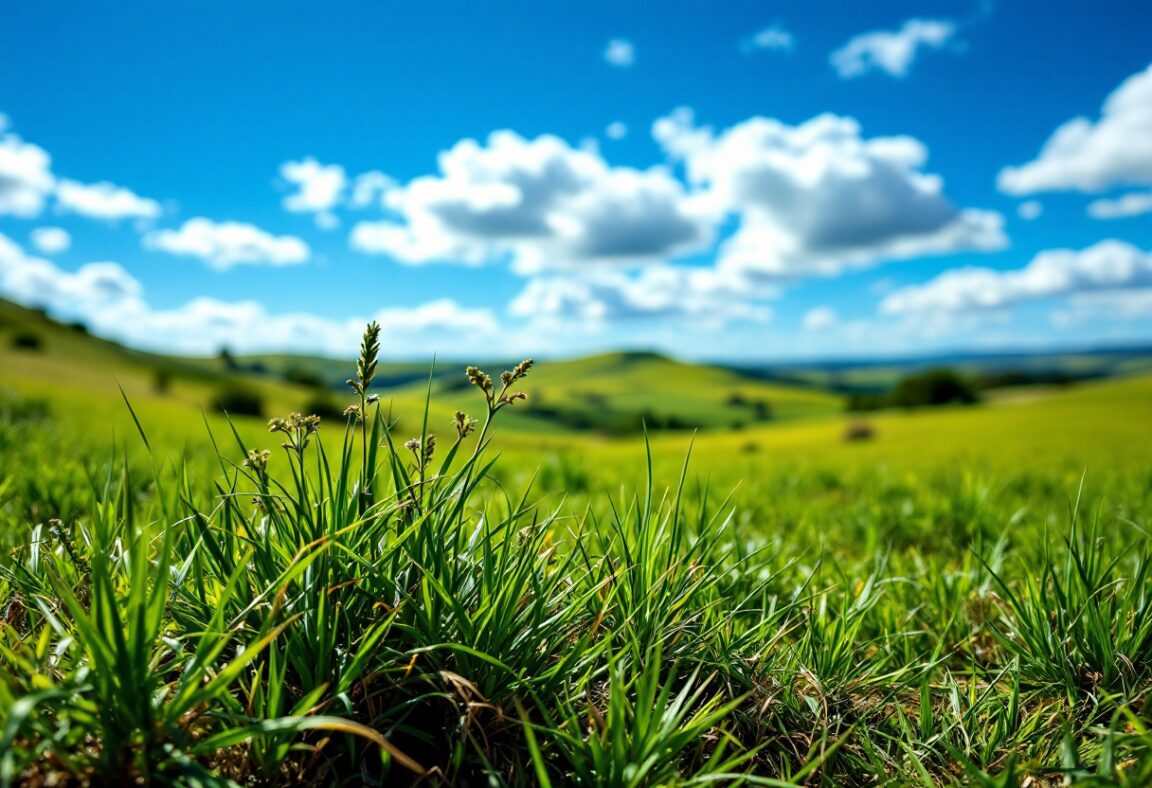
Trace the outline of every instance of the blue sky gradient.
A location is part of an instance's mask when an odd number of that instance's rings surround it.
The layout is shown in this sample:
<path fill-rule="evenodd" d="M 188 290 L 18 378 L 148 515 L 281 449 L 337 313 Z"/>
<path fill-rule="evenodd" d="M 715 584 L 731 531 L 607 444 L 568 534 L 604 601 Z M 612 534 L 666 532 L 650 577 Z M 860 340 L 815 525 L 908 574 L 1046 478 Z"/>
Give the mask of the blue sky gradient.
<path fill-rule="evenodd" d="M 141 347 L 205 354 L 219 347 L 345 353 L 363 320 L 380 315 L 391 356 L 574 355 L 606 349 L 651 348 L 689 357 L 748 360 L 936 352 L 941 349 L 1049 348 L 1152 341 L 1152 8 L 1145 2 L 730 2 L 120 3 L 113 6 L 20 0 L 6 4 L 0 35 L 0 295 L 88 321 L 96 331 Z M 339 195 L 296 201 L 283 165 L 310 160 L 342 171 Z M 566 171 L 530 191 L 515 176 L 534 155 Z M 1045 143 L 1077 117 L 1090 126 L 1085 138 L 1044 159 Z M 357 177 L 367 173 L 388 185 L 363 206 L 352 204 Z M 811 120 L 828 113 L 841 124 L 813 144 Z M 458 153 L 459 177 L 444 179 L 441 156 Z M 1120 91 L 1112 121 L 1100 122 L 1105 103 Z M 201 217 L 200 234 L 173 235 Z M 488 135 L 514 132 L 504 148 Z M 869 148 L 880 137 L 903 142 Z"/>

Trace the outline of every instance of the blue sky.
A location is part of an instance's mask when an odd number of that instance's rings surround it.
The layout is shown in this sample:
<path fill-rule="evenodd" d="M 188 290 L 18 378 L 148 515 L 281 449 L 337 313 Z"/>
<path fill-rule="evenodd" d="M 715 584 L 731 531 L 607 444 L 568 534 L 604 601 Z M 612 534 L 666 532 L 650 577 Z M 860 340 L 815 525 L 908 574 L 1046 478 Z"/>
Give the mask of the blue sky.
<path fill-rule="evenodd" d="M 1152 11 L 1145 2 L 939 2 L 731 2 L 119 3 L 114 6 L 18 0 L 6 4 L 0 39 L 0 295 L 86 321 L 94 330 L 136 346 L 196 353 L 274 349 L 347 354 L 365 319 L 380 319 L 390 356 L 572 355 L 617 348 L 657 349 L 688 357 L 746 360 L 926 353 L 944 349 L 1047 348 L 1152 341 Z"/>

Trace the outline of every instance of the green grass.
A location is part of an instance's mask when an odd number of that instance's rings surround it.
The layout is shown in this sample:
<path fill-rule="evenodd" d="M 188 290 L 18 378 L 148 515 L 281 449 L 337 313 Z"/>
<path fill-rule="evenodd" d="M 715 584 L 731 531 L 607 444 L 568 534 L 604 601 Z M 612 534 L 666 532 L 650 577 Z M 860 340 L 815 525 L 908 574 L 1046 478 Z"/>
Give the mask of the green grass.
<path fill-rule="evenodd" d="M 963 408 L 868 414 L 873 439 L 848 443 L 835 398 L 794 389 L 796 417 L 732 430 L 621 439 L 551 427 L 481 391 L 433 382 L 431 402 L 412 384 L 368 405 L 366 422 L 286 420 L 271 434 L 264 420 L 201 415 L 200 405 L 221 378 L 210 369 L 175 377 L 167 394 L 153 392 L 150 359 L 47 327 L 41 354 L 4 349 L 0 420 L 0 783 L 426 783 L 538 785 L 803 784 L 1146 785 L 1152 778 L 1152 609 L 1148 562 L 1152 554 L 1152 377 L 1117 379 Z M 622 410 L 643 389 L 688 413 L 712 400 L 675 399 L 677 389 L 728 395 L 729 373 L 642 356 L 592 358 L 570 385 L 543 364 L 508 389 L 575 401 L 591 380 Z M 274 416 L 299 409 L 307 390 L 255 377 Z M 457 408 L 480 420 L 465 438 L 450 423 Z"/>

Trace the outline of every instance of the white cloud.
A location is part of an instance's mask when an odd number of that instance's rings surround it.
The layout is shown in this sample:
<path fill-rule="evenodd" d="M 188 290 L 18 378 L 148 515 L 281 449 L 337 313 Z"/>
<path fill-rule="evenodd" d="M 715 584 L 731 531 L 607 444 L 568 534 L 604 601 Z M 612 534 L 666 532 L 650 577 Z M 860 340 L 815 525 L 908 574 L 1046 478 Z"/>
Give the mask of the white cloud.
<path fill-rule="evenodd" d="M 617 38 L 609 41 L 603 53 L 604 60 L 608 63 L 614 66 L 623 68 L 630 67 L 635 62 L 635 52 L 633 44 L 628 39 Z"/>
<path fill-rule="evenodd" d="M 348 181 L 344 168 L 339 165 L 323 165 L 311 156 L 302 160 L 285 162 L 280 168 L 280 174 L 283 179 L 295 188 L 294 192 L 284 197 L 282 203 L 287 211 L 299 213 L 328 214 L 341 202 Z"/>
<path fill-rule="evenodd" d="M 1041 252 L 1024 268 L 1004 271 L 975 267 L 960 268 L 946 271 L 925 284 L 906 287 L 891 293 L 881 303 L 880 312 L 893 315 L 938 312 L 961 312 L 1004 308 L 1021 302 L 1057 296 L 1098 291 L 1121 291 L 1126 289 L 1152 286 L 1152 255 L 1120 240 L 1105 240 L 1083 250 L 1058 249 Z"/>
<path fill-rule="evenodd" d="M 137 297 L 140 292 L 140 285 L 128 272 L 116 263 L 104 262 L 88 263 L 74 272 L 63 271 L 47 260 L 27 255 L 20 246 L 0 233 L 0 291 L 7 297 L 36 306 L 59 307 L 81 311 L 104 308 L 109 304 Z"/>
<path fill-rule="evenodd" d="M 608 138 L 615 140 L 622 140 L 627 136 L 628 128 L 626 124 L 619 121 L 608 124 L 605 130 L 605 133 Z"/>
<path fill-rule="evenodd" d="M 140 283 L 118 264 L 109 262 L 90 263 L 70 274 L 44 259 L 28 256 L 18 245 L 0 233 L 0 294 L 28 304 L 41 306 L 73 318 L 83 319 L 94 332 L 140 347 L 160 348 L 170 352 L 211 353 L 225 345 L 237 352 L 276 349 L 344 355 L 358 344 L 366 320 L 375 319 L 381 324 L 384 343 L 413 355 L 461 345 L 476 350 L 476 340 L 483 337 L 489 345 L 499 333 L 499 324 L 489 310 L 464 307 L 446 298 L 410 307 L 385 307 L 369 317 L 334 320 L 307 313 L 272 313 L 256 301 L 229 302 L 199 297 L 174 309 L 156 310 L 145 301 Z"/>
<path fill-rule="evenodd" d="M 55 180 L 50 167 L 50 158 L 47 152 L 33 144 L 24 142 L 17 135 L 4 133 L 8 123 L 5 118 L 5 123 L 0 125 L 0 215 L 8 214 L 24 218 L 36 217 L 42 212 L 47 198 L 54 186 Z"/>
<path fill-rule="evenodd" d="M 683 160 L 689 180 L 718 211 L 736 214 L 741 219 L 736 232 L 721 245 L 718 265 L 753 277 L 786 278 L 807 275 L 834 275 L 849 267 L 864 267 L 884 261 L 967 250 L 993 250 L 1007 245 L 1002 216 L 992 211 L 956 208 L 944 197 L 941 177 L 923 171 L 928 149 L 916 139 L 907 136 L 864 139 L 856 120 L 825 114 L 793 127 L 769 118 L 755 117 L 719 133 L 695 126 L 690 110 L 682 109 L 654 123 L 653 133 L 671 157 Z"/>
<path fill-rule="evenodd" d="M 1050 137 L 1035 160 L 1017 167 L 1006 167 L 999 173 L 998 186 L 1004 192 L 1016 195 L 1069 189 L 1095 193 L 1122 184 L 1152 184 L 1152 64 L 1142 71 L 1129 77 L 1109 95 L 1096 122 L 1084 117 L 1077 117 L 1059 126 Z"/>
<path fill-rule="evenodd" d="M 1098 219 L 1110 219 L 1130 217 L 1147 213 L 1152 213 L 1152 191 L 1147 192 L 1134 192 L 1123 195 L 1115 199 L 1099 199 L 1090 203 L 1087 208 L 1087 213 L 1092 217 Z"/>
<path fill-rule="evenodd" d="M 757 32 L 748 39 L 744 47 L 746 51 L 751 50 L 763 50 L 786 51 L 793 49 L 795 45 L 794 35 L 778 23 Z"/>
<path fill-rule="evenodd" d="M 387 207 L 388 194 L 399 185 L 394 179 L 380 171 L 373 170 L 357 176 L 352 183 L 351 195 L 348 201 L 350 206 L 354 208 L 364 208 L 374 205 L 379 205 Z"/>
<path fill-rule="evenodd" d="M 197 257 L 213 268 L 224 269 L 240 264 L 254 264 L 276 266 L 299 264 L 308 260 L 311 253 L 309 246 L 302 240 L 293 236 L 275 236 L 253 225 L 235 222 L 218 223 L 205 218 L 188 219 L 179 229 L 167 229 L 150 232 L 142 238 L 145 248 L 163 251 L 171 254 Z"/>
<path fill-rule="evenodd" d="M 948 20 L 908 19 L 898 31 L 873 31 L 856 36 L 830 56 L 830 61 L 840 77 L 847 79 L 858 77 L 874 70 L 881 70 L 894 77 L 905 77 L 921 48 L 941 49 L 956 32 L 956 25 Z"/>
<path fill-rule="evenodd" d="M 826 306 L 812 308 L 803 315 L 802 326 L 806 331 L 820 331 L 825 330 L 837 324 L 838 320 L 838 316 L 836 312 L 833 308 Z"/>
<path fill-rule="evenodd" d="M 71 236 L 65 229 L 57 227 L 40 227 L 31 231 L 30 240 L 37 250 L 44 254 L 57 254 L 67 251 L 71 246 Z"/>
<path fill-rule="evenodd" d="M 1129 290 L 1088 292 L 1073 294 L 1067 307 L 1052 313 L 1050 317 L 1053 324 L 1062 328 L 1072 328 L 1090 320 L 1124 321 L 1135 320 L 1144 320 L 1152 316 L 1152 286 Z"/>
<path fill-rule="evenodd" d="M 1018 216 L 1025 221 L 1032 221 L 1039 217 L 1043 211 L 1043 205 L 1038 201 L 1034 200 L 1031 200 L 1020 203 L 1017 209 Z"/>
<path fill-rule="evenodd" d="M 128 189 L 109 182 L 87 184 L 65 179 L 60 182 L 55 193 L 57 206 L 61 211 L 76 213 L 89 218 L 112 221 L 128 218 L 152 220 L 160 216 L 162 212 L 161 207 L 155 200 L 141 197 Z"/>
<path fill-rule="evenodd" d="M 777 295 L 771 288 L 750 289 L 742 282 L 727 278 L 713 269 L 665 266 L 652 266 L 635 273 L 607 270 L 588 271 L 581 276 L 552 276 L 532 279 L 509 307 L 511 314 L 539 321 L 600 323 L 643 318 L 690 317 L 703 327 L 718 328 L 734 320 L 761 322 L 771 319 L 771 311 L 761 304 L 749 303 L 750 298 L 762 300 Z"/>
<path fill-rule="evenodd" d="M 439 175 L 421 177 L 391 191 L 388 203 L 398 216 L 395 220 L 357 223 L 350 238 L 351 246 L 361 252 L 387 254 L 403 263 L 451 262 L 474 265 L 510 259 L 521 272 L 602 264 L 633 265 L 651 264 L 685 252 L 701 250 L 710 244 L 714 221 L 705 202 L 687 194 L 682 184 L 663 168 L 644 170 L 608 166 L 596 151 L 577 149 L 549 134 L 529 141 L 508 130 L 491 134 L 485 144 L 465 139 L 439 156 Z"/>

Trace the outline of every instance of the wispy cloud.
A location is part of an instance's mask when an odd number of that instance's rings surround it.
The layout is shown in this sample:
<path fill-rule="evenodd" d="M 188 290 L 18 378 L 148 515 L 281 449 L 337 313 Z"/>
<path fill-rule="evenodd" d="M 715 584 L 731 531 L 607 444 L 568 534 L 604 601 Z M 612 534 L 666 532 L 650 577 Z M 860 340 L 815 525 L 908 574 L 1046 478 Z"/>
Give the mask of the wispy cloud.
<path fill-rule="evenodd" d="M 632 66 L 635 61 L 635 48 L 632 42 L 626 39 L 620 38 L 614 38 L 609 41 L 604 49 L 603 56 L 604 60 L 610 65 L 621 68 L 626 68 Z"/>
<path fill-rule="evenodd" d="M 742 43 L 742 48 L 745 52 L 766 51 L 790 51 L 794 48 L 796 43 L 794 35 L 780 24 L 780 22 L 760 30 L 747 38 Z"/>
<path fill-rule="evenodd" d="M 1152 212 L 1152 191 L 1147 192 L 1132 192 L 1113 199 L 1099 199 L 1090 203 L 1087 208 L 1087 213 L 1092 217 L 1098 219 L 1114 219 L 1130 217 Z"/>
<path fill-rule="evenodd" d="M 944 47 L 957 31 L 956 24 L 947 20 L 921 19 L 909 19 L 896 31 L 877 30 L 857 35 L 831 54 L 830 62 L 841 78 L 847 79 L 856 78 L 877 70 L 897 78 L 906 76 L 921 49 L 939 49 Z"/>

